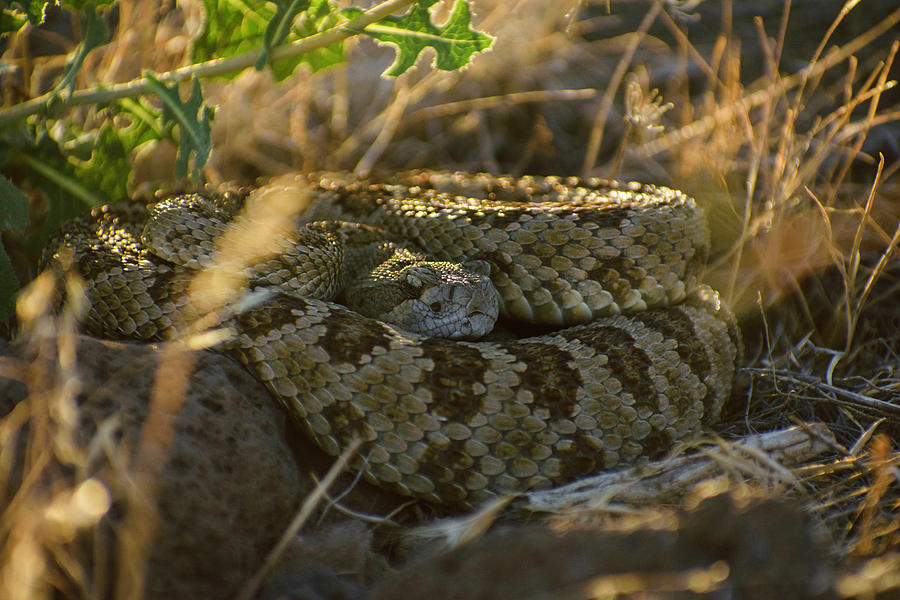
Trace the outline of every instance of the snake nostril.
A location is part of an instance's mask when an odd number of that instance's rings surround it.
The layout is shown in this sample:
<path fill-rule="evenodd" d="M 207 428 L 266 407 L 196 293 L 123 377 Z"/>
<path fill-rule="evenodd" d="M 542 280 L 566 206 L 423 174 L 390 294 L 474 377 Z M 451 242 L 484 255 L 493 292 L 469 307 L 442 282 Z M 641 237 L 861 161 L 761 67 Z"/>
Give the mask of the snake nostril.
<path fill-rule="evenodd" d="M 440 302 L 434 302 L 429 305 L 429 308 L 434 312 L 438 312 L 441 310 L 442 306 Z"/>

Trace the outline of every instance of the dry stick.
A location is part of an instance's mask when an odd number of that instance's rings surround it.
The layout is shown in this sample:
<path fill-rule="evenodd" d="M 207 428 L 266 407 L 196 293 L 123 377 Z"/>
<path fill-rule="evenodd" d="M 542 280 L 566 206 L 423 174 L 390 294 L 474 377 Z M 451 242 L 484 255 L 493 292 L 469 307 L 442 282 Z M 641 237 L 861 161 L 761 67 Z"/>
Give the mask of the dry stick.
<path fill-rule="evenodd" d="M 844 164 L 840 169 L 836 177 L 828 180 L 832 183 L 829 205 L 833 206 L 837 193 L 848 174 L 853 163 L 859 156 L 866 138 L 874 125 L 874 122 L 882 92 L 894 86 L 888 85 L 887 76 L 891 69 L 900 44 L 896 39 L 891 47 L 887 57 L 881 66 L 881 72 L 878 76 L 878 82 L 872 90 L 872 100 L 869 104 L 869 108 L 861 128 L 856 128 L 858 137 L 844 160 Z M 839 137 L 835 136 L 837 143 L 841 141 Z"/>
<path fill-rule="evenodd" d="M 361 119 L 361 123 L 355 130 L 346 137 L 332 154 L 332 160 L 339 162 L 356 152 L 357 149 L 363 145 L 363 140 L 370 137 L 375 137 L 383 130 L 385 120 L 389 118 L 392 110 L 394 110 L 394 102 L 392 101 L 374 117 Z M 407 105 L 414 104 L 426 95 L 439 81 L 441 77 L 447 76 L 453 77 L 458 75 L 454 72 L 431 71 L 408 88 L 406 101 Z"/>
<path fill-rule="evenodd" d="M 320 501 L 325 497 L 328 489 L 343 470 L 350 458 L 355 454 L 361 443 L 359 440 L 354 440 L 348 445 L 329 470 L 325 477 L 305 499 L 300 510 L 284 532 L 281 538 L 266 558 L 263 565 L 244 587 L 237 596 L 237 600 L 250 600 L 258 590 L 264 579 L 278 561 L 288 545 L 294 538 Z"/>
<path fill-rule="evenodd" d="M 887 15 L 883 21 L 852 41 L 835 53 L 790 76 L 783 78 L 774 89 L 763 89 L 750 93 L 736 102 L 717 108 L 712 114 L 681 128 L 664 135 L 640 147 L 648 155 L 655 155 L 694 138 L 708 134 L 720 124 L 731 120 L 738 111 L 747 111 L 762 104 L 770 97 L 775 97 L 804 82 L 810 77 L 818 75 L 846 59 L 895 26 L 900 20 L 900 8 Z"/>
<path fill-rule="evenodd" d="M 860 248 L 866 226 L 871 217 L 871 213 L 874 203 L 875 193 L 880 182 L 884 161 L 883 155 L 877 169 L 876 175 L 866 201 L 860 221 L 856 229 L 853 242 L 849 251 L 846 255 L 837 253 L 837 249 L 832 245 L 833 258 L 835 265 L 839 270 L 843 281 L 843 318 L 846 328 L 844 347 L 841 351 L 833 355 L 826 370 L 826 383 L 831 384 L 834 370 L 839 362 L 850 350 L 859 313 L 853 306 L 853 298 L 860 261 Z M 861 310 L 862 306 L 857 303 L 857 307 Z M 885 251 L 890 252 L 890 247 Z"/>
<path fill-rule="evenodd" d="M 833 21 L 824 35 L 814 53 L 810 63 L 812 65 L 816 64 L 824 49 L 836 29 L 846 16 L 859 2 L 859 0 L 846 0 L 838 15 Z M 796 98 L 796 103 L 800 104 L 801 99 L 807 82 L 812 74 L 808 74 L 803 77 Z"/>
<path fill-rule="evenodd" d="M 756 368 L 747 368 L 747 372 L 765 375 L 773 375 L 782 381 L 804 386 L 816 387 L 844 398 L 844 400 L 840 400 L 826 396 L 817 399 L 817 401 L 834 403 L 840 405 L 848 405 L 875 410 L 878 414 L 896 418 L 900 417 L 900 406 L 822 382 L 815 378 L 794 373 L 788 375 L 787 371 Z"/>
<path fill-rule="evenodd" d="M 762 128 L 761 136 L 754 145 L 753 140 L 753 128 L 752 123 L 748 123 L 748 138 L 751 143 L 752 156 L 749 171 L 746 178 L 746 189 L 742 222 L 742 238 L 746 239 L 752 215 L 754 196 L 764 153 L 769 144 L 769 129 L 768 125 L 773 110 L 772 106 L 777 96 L 769 96 L 763 104 L 763 114 L 761 122 L 765 124 Z M 767 61 L 767 79 L 773 83 L 777 78 L 777 65 L 766 36 L 762 19 L 756 16 L 753 23 L 757 28 L 760 39 L 760 44 Z M 731 270 L 726 297 L 729 301 L 734 301 L 738 275 L 738 267 Z M 741 243 L 737 246 L 734 265 L 741 265 L 745 244 Z M 749 122 L 748 113 L 743 113 Z"/>
<path fill-rule="evenodd" d="M 696 48 L 689 40 L 685 33 L 681 30 L 672 18 L 666 11 L 662 11 L 661 15 L 662 21 L 680 44 L 684 47 L 694 60 L 697 65 L 710 81 L 715 83 L 716 86 L 724 88 L 725 85 L 718 76 L 716 72 L 703 57 Z"/>
<path fill-rule="evenodd" d="M 582 89 L 552 90 L 541 90 L 520 92 L 476 98 L 435 105 L 416 110 L 408 115 L 405 122 L 409 124 L 433 118 L 450 116 L 474 111 L 507 106 L 511 104 L 522 104 L 536 102 L 567 101 L 572 100 L 590 99 L 597 95 L 598 90 L 590 88 Z"/>
<path fill-rule="evenodd" d="M 779 28 L 779 32 L 774 53 L 776 65 L 780 64 L 780 60 L 782 56 L 782 53 L 786 36 L 786 31 L 791 8 L 791 0 L 786 0 Z"/>
<path fill-rule="evenodd" d="M 621 471 L 599 474 L 556 488 L 525 493 L 522 507 L 530 511 L 560 513 L 580 508 L 615 509 L 614 500 L 624 503 L 654 503 L 685 493 L 696 483 L 722 473 L 723 467 L 715 451 L 698 454 L 680 456 Z M 735 451 L 742 452 L 750 458 L 761 453 L 769 454 L 766 461 L 775 460 L 781 466 L 801 463 L 832 448 L 834 443 L 833 433 L 822 423 L 810 423 L 804 428 L 796 427 L 747 437 L 727 444 Z"/>
<path fill-rule="evenodd" d="M 836 195 L 854 162 L 860 154 L 863 145 L 869 132 L 874 125 L 872 124 L 876 115 L 882 92 L 889 89 L 887 77 L 892 67 L 894 59 L 900 46 L 900 41 L 895 39 L 883 64 L 874 89 L 872 99 L 869 103 L 867 114 L 862 123 L 863 127 L 859 130 L 859 135 L 850 152 L 848 152 L 843 165 L 835 179 L 829 179 L 832 183 L 831 204 L 832 206 Z"/>
<path fill-rule="evenodd" d="M 654 21 L 662 6 L 662 2 L 657 0 L 647 13 L 632 37 L 609 82 L 603 97 L 592 128 L 582 168 L 582 176 L 588 177 L 595 164 L 602 141 L 605 125 L 616 94 L 636 51 L 646 32 Z"/>
<path fill-rule="evenodd" d="M 858 322 L 859 318 L 877 279 L 886 268 L 894 254 L 900 242 L 900 225 L 898 225 L 891 239 L 868 278 L 856 302 L 851 316 L 844 350 L 840 357 L 849 352 Z M 876 177 L 870 190 L 869 200 L 867 200 L 867 210 L 858 229 L 862 229 L 863 225 L 870 218 L 868 207 L 880 182 L 883 171 L 884 158 L 882 154 L 877 169 Z M 858 265 L 859 259 L 859 247 L 855 245 L 854 260 Z M 846 310 L 850 311 L 852 307 L 848 305 Z"/>
<path fill-rule="evenodd" d="M 369 25 L 409 5 L 413 4 L 415 0 L 387 0 L 342 25 L 302 39 L 294 43 L 273 48 L 270 54 L 272 61 L 298 56 L 329 45 L 360 33 Z M 254 65 L 262 51 L 258 49 L 225 59 L 216 59 L 184 67 L 158 75 L 158 79 L 165 83 L 182 82 L 195 76 L 206 78 L 235 72 Z M 61 104 L 68 107 L 87 104 L 104 103 L 121 98 L 138 96 L 149 92 L 146 77 L 125 83 L 76 91 Z M 33 114 L 41 113 L 53 95 L 48 93 L 0 112 L 0 127 Z"/>

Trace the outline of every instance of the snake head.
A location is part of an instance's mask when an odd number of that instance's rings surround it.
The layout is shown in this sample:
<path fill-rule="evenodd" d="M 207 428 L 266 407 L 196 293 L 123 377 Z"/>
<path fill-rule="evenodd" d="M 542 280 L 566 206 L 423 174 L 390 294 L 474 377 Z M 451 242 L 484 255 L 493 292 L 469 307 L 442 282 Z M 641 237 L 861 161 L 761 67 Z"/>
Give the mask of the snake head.
<path fill-rule="evenodd" d="M 411 264 L 407 264 L 386 278 L 383 270 L 368 281 L 350 286 L 343 294 L 343 300 L 347 306 L 366 316 L 388 322 L 408 331 L 424 335 L 454 339 L 478 339 L 492 330 L 499 313 L 498 295 L 489 277 L 490 266 L 484 261 L 473 261 L 464 265 L 440 261 L 418 260 Z"/>

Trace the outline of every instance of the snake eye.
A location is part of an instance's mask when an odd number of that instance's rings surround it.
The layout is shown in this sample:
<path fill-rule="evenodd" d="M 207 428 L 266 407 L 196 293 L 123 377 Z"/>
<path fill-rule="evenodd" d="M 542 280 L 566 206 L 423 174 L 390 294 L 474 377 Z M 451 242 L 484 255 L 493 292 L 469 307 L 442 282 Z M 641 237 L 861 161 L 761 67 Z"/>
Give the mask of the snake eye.
<path fill-rule="evenodd" d="M 406 282 L 410 285 L 415 288 L 421 288 L 424 284 L 424 280 L 414 273 L 410 271 L 406 273 Z"/>
<path fill-rule="evenodd" d="M 438 312 L 441 310 L 442 306 L 440 302 L 434 302 L 429 305 L 429 308 L 434 312 Z"/>

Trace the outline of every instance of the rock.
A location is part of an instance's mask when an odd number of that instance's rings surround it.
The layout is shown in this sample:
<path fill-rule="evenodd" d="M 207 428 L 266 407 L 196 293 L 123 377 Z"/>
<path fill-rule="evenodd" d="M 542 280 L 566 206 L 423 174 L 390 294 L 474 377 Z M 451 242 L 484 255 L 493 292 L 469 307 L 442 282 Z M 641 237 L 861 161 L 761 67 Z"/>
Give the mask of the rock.
<path fill-rule="evenodd" d="M 152 539 L 145 586 L 147 598 L 231 598 L 253 574 L 289 522 L 311 484 L 300 474 L 285 436 L 285 412 L 262 386 L 237 363 L 220 354 L 206 351 L 180 356 L 174 365 L 193 366 L 184 400 L 163 394 L 176 416 L 163 414 L 147 427 L 151 395 L 161 357 L 156 346 L 110 342 L 79 336 L 77 340 L 77 373 L 80 380 L 77 400 L 80 410 L 76 438 L 81 448 L 88 448 L 104 423 L 115 423 L 116 459 L 109 461 L 96 451 L 86 469 L 105 483 L 114 502 L 106 520 L 116 541 L 94 555 L 112 557 L 109 565 L 94 565 L 112 575 L 122 563 L 122 528 L 128 526 L 128 515 L 135 505 L 129 501 L 129 481 L 121 476 L 121 464 L 133 464 L 143 442 L 145 466 L 158 474 L 155 503 L 160 523 Z M 26 382 L 0 378 L 0 409 L 9 410 L 15 402 L 27 395 Z M 16 360 L 25 352 L 21 344 L 8 348 L 0 347 L 0 354 Z M 177 374 L 160 375 L 158 386 L 177 385 Z M 153 451 L 156 440 L 162 442 L 157 459 Z M 116 586 L 115 582 L 94 584 Z"/>
<path fill-rule="evenodd" d="M 729 597 L 759 600 L 771 598 L 821 600 L 836 598 L 833 588 L 834 572 L 810 532 L 809 518 L 796 506 L 772 500 L 758 501 L 738 508 L 726 494 L 702 502 L 696 510 L 683 516 L 673 527 L 645 528 L 623 531 L 585 529 L 560 532 L 538 526 L 511 527 L 492 533 L 480 540 L 407 567 L 375 589 L 374 600 L 405 600 L 409 598 L 428 598 L 432 600 L 487 600 L 511 598 L 552 598 L 561 600 L 591 597 L 621 597 L 710 598 Z"/>
<path fill-rule="evenodd" d="M 345 521 L 325 526 L 314 532 L 295 537 L 260 591 L 259 600 L 353 600 L 365 597 L 372 582 L 383 579 L 388 570 L 387 561 L 372 551 L 373 537 L 367 526 L 357 521 Z"/>

